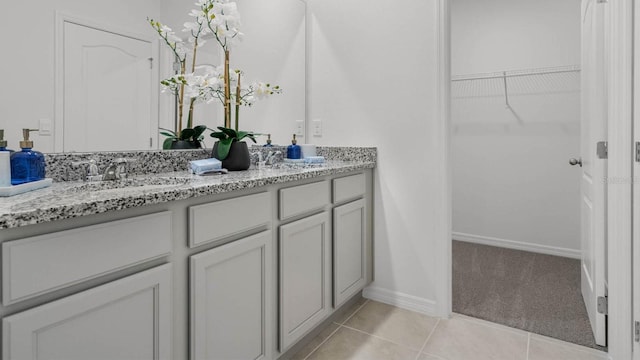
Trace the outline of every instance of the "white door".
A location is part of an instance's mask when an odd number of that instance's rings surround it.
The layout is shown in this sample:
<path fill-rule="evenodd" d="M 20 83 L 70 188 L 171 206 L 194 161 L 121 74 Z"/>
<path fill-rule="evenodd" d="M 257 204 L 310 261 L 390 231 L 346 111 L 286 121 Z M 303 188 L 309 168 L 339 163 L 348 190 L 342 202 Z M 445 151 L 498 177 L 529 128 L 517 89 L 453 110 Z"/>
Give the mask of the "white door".
<path fill-rule="evenodd" d="M 633 257 L 632 261 L 633 265 L 633 273 L 632 278 L 634 279 L 633 286 L 633 323 L 634 329 L 633 356 L 633 360 L 640 360 L 640 256 L 640 160 L 636 157 L 633 168 L 633 230 Z M 640 140 L 640 71 L 635 71 L 634 76 L 634 118 L 633 122 L 634 134 L 634 141 L 637 147 Z M 635 69 L 640 69 L 640 26 L 636 25 L 634 28 L 634 65 Z M 640 6 L 634 6 L 634 24 L 640 24 Z"/>
<path fill-rule="evenodd" d="M 152 139 L 157 138 L 158 119 L 152 117 L 152 86 L 157 86 L 152 83 L 153 47 L 151 42 L 65 21 L 63 29 L 64 54 L 63 79 L 64 84 L 63 135 L 63 151 L 95 151 L 148 150 L 154 146 Z"/>
<path fill-rule="evenodd" d="M 605 47 L 605 4 L 592 0 L 582 0 L 582 69 L 581 154 L 582 158 L 581 203 L 581 248 L 582 252 L 581 271 L 581 283 L 582 293 L 597 344 L 606 346 L 606 316 L 598 311 L 598 297 L 606 296 L 606 189 L 607 185 L 605 179 L 607 174 L 606 161 L 597 157 L 597 142 L 607 140 L 607 89 Z"/>

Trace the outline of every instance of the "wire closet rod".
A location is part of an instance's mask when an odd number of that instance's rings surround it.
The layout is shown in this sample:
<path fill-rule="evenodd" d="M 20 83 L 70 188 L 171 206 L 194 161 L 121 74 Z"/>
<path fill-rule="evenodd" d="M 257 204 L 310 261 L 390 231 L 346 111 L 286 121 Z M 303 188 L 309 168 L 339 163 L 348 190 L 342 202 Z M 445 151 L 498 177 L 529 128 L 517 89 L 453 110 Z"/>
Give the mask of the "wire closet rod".
<path fill-rule="evenodd" d="M 520 77 L 553 74 L 565 73 L 580 72 L 580 66 L 576 65 L 571 66 L 553 67 L 532 69 L 508 71 L 465 75 L 456 75 L 452 77 L 452 82 L 477 80 L 492 79 L 503 79 L 515 77 Z"/>

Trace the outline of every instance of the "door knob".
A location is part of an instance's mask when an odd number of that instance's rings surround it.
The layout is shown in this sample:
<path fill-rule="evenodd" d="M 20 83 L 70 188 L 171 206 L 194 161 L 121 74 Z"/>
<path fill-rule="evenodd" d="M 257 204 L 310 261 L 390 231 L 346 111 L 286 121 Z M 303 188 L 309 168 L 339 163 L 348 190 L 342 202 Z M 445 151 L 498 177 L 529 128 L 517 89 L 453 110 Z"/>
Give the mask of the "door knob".
<path fill-rule="evenodd" d="M 582 167 L 582 158 L 577 159 L 573 158 L 572 157 L 569 161 L 569 164 L 573 166 L 578 165 L 581 167 Z"/>

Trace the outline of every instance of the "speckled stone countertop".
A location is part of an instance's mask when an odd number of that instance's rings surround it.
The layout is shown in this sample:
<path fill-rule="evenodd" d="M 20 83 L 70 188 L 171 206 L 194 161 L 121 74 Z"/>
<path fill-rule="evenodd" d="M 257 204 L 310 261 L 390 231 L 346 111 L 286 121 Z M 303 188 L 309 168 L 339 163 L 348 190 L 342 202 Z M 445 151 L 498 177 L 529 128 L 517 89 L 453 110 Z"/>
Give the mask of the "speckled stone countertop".
<path fill-rule="evenodd" d="M 199 176 L 191 175 L 187 171 L 164 172 L 151 172 L 144 175 L 134 175 L 127 179 L 119 182 L 104 181 L 100 182 L 62 181 L 54 182 L 52 187 L 6 198 L 0 198 L 0 229 L 5 229 L 119 210 L 209 195 L 261 187 L 266 185 L 282 183 L 373 168 L 376 166 L 376 148 L 342 148 L 346 151 L 339 151 L 334 148 L 325 148 L 324 152 L 329 160 L 324 164 L 304 167 L 280 165 L 275 167 L 255 168 L 239 172 L 232 172 L 222 175 Z M 192 153 L 184 153 L 190 159 L 194 157 Z M 136 155 L 128 152 L 127 156 Z"/>

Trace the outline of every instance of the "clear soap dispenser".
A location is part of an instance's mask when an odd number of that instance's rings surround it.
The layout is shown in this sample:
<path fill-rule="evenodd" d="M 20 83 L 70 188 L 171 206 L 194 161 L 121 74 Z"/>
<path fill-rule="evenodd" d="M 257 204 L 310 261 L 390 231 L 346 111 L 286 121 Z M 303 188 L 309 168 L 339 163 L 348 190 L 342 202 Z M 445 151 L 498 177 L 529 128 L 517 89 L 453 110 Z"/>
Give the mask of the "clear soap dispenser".
<path fill-rule="evenodd" d="M 23 141 L 20 141 L 20 147 L 23 149 L 19 152 L 14 152 L 11 156 L 11 181 L 12 185 L 17 185 L 30 182 L 42 180 L 45 178 L 45 162 L 44 155 L 37 151 L 32 150 L 33 146 L 33 141 L 29 139 L 30 137 L 30 132 L 38 130 L 36 129 L 23 129 Z"/>

